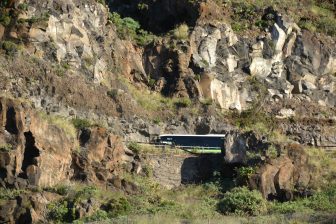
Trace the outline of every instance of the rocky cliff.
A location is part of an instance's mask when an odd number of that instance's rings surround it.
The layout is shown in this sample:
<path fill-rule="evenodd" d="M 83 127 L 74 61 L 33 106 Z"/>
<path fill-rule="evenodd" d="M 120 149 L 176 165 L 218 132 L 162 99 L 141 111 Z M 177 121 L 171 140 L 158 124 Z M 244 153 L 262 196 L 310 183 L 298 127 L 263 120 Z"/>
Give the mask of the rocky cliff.
<path fill-rule="evenodd" d="M 82 182 L 132 194 L 138 190 L 125 173 L 143 174 L 147 165 L 154 170 L 154 179 L 169 187 L 177 187 L 183 184 L 204 182 L 214 172 L 225 172 L 216 166 L 253 166 L 257 170 L 243 182 L 260 191 L 265 198 L 287 201 L 314 191 L 314 168 L 304 147 L 336 146 L 336 60 L 334 23 L 330 22 L 328 30 L 317 18 L 335 20 L 335 2 L 323 1 L 311 6 L 311 11 L 304 11 L 299 3 L 295 6 L 303 15 L 299 18 L 285 6 L 260 5 L 248 2 L 229 1 L 139 0 L 135 1 L 57 0 L 40 1 L 32 0 L 17 0 L 0 2 L 0 161 L 0 189 L 28 190 L 36 193 L 30 197 L 24 194 L 18 197 L 8 197 L 0 208 L 0 221 L 12 223 L 37 222 L 48 218 L 40 212 L 46 210 L 45 206 L 60 197 L 43 189 L 52 188 L 62 183 Z M 139 152 L 130 150 L 125 142 L 149 142 L 152 137 L 162 133 L 198 134 L 225 133 L 225 154 L 215 158 L 188 156 L 184 158 L 161 155 L 142 157 Z M 215 168 L 204 171 L 208 159 L 217 163 Z M 78 219 L 90 213 L 82 213 L 83 207 L 73 207 L 77 211 Z M 230 168 L 230 179 L 238 174 Z M 314 30 L 308 24 L 309 18 L 316 26 Z M 90 207 L 93 202 L 82 202 Z"/>

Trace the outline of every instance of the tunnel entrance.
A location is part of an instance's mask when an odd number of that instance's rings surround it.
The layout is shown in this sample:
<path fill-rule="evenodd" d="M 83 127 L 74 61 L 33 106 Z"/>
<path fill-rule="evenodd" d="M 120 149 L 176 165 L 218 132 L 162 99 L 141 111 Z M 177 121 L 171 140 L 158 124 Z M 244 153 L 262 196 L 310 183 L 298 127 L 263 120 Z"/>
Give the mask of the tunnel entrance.
<path fill-rule="evenodd" d="M 158 1 L 150 0 L 111 0 L 107 2 L 111 12 L 116 12 L 121 15 L 122 18 L 126 17 L 130 17 L 139 22 L 143 30 L 149 31 L 157 35 L 164 34 L 171 30 L 175 27 L 180 24 L 185 23 L 189 26 L 195 26 L 197 20 L 199 16 L 198 6 L 197 3 L 192 3 L 192 1 L 186 0 L 162 0 Z"/>
<path fill-rule="evenodd" d="M 25 145 L 24 157 L 21 170 L 25 173 L 28 166 L 33 165 L 37 165 L 37 158 L 35 158 L 40 156 L 40 154 L 39 150 L 35 145 L 35 139 L 30 131 L 29 132 L 25 132 L 24 134 L 26 142 Z M 23 177 L 27 178 L 26 174 L 24 174 Z"/>
<path fill-rule="evenodd" d="M 9 107 L 6 114 L 6 123 L 5 128 L 9 133 L 17 135 L 18 133 L 18 131 L 16 121 L 16 113 L 14 108 L 13 107 Z"/>
<path fill-rule="evenodd" d="M 81 147 L 85 147 L 85 145 L 89 142 L 91 135 L 91 131 L 88 129 L 83 129 L 80 134 L 79 139 L 80 145 Z"/>

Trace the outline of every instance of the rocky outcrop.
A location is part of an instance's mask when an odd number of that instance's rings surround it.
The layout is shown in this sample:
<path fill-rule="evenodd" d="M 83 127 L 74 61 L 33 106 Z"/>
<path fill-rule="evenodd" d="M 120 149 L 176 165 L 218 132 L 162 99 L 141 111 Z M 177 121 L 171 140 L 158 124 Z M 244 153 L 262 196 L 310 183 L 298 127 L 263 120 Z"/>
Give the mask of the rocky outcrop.
<path fill-rule="evenodd" d="M 42 222 L 46 220 L 46 215 L 47 204 L 60 198 L 60 196 L 56 194 L 47 192 L 43 192 L 39 193 L 33 193 L 29 195 L 24 193 L 21 195 L 0 205 L 0 223 L 17 223 L 21 224 L 28 223 L 35 223 Z"/>
<path fill-rule="evenodd" d="M 15 12 L 14 22 L 4 28 L 4 34 L 2 39 L 10 39 L 16 42 L 23 40 L 26 44 L 26 50 L 30 55 L 50 62 L 55 63 L 56 69 L 63 73 L 79 73 L 87 79 L 97 84 L 103 83 L 110 87 L 110 82 L 115 79 L 111 75 L 121 74 L 128 77 L 136 72 L 144 74 L 144 70 L 142 66 L 141 59 L 142 51 L 134 47 L 129 41 L 123 41 L 118 38 L 113 24 L 108 21 L 109 11 L 106 6 L 93 0 L 80 1 L 76 0 L 66 1 L 56 0 L 46 2 L 26 1 L 27 9 L 23 10 L 19 8 L 23 1 L 18 1 L 13 5 Z"/>
<path fill-rule="evenodd" d="M 252 188 L 260 190 L 264 197 L 268 199 L 276 199 L 280 200 L 285 201 L 293 199 L 295 194 L 305 194 L 309 193 L 310 180 L 314 174 L 308 164 L 308 156 L 300 145 L 296 144 L 286 146 L 287 153 L 277 158 L 268 161 L 258 169 L 255 175 L 250 178 L 250 185 Z"/>
<path fill-rule="evenodd" d="M 151 74 L 157 74 L 155 79 L 162 77 L 162 69 L 160 61 L 170 61 L 170 68 L 175 68 L 174 72 L 169 75 L 163 75 L 163 79 L 171 86 L 178 86 L 178 83 L 183 83 L 183 88 L 172 88 L 169 90 L 177 92 L 182 90 L 191 97 L 210 98 L 223 109 L 232 109 L 240 111 L 250 108 L 251 102 L 258 100 L 258 95 L 265 95 L 256 92 L 250 82 L 251 76 L 256 77 L 265 87 L 269 96 L 269 102 L 293 98 L 293 94 L 305 95 L 306 100 L 313 100 L 321 105 L 331 107 L 335 106 L 334 78 L 335 68 L 334 42 L 329 39 L 323 39 L 307 31 L 302 31 L 293 21 L 273 11 L 274 23 L 268 32 L 259 36 L 256 40 L 236 37 L 229 24 L 220 20 L 206 20 L 204 15 L 199 18 L 187 41 L 175 43 L 174 51 L 179 53 L 162 60 L 154 56 L 156 66 L 152 66 Z M 185 74 L 197 81 L 185 83 L 184 80 Z M 197 94 L 190 95 L 189 89 L 198 89 Z M 330 80 L 329 85 L 325 80 Z M 321 48 L 322 44 L 326 47 Z"/>
<path fill-rule="evenodd" d="M 75 147 L 75 136 L 52 124 L 45 120 L 37 113 L 29 109 L 29 106 L 25 103 L 20 103 L 9 99 L 1 98 L 1 122 L 2 126 L 1 135 L 1 143 L 2 147 L 1 154 L 2 184 L 6 186 L 11 186 L 20 187 L 20 185 L 28 185 L 47 186 L 54 185 L 60 182 L 68 179 L 73 175 L 70 167 L 71 163 L 71 153 Z"/>
<path fill-rule="evenodd" d="M 79 139 L 80 139 L 80 150 L 73 152 L 73 156 L 72 167 L 74 170 L 74 174 L 71 179 L 78 180 L 95 183 L 105 183 L 113 177 L 117 175 L 121 165 L 124 152 L 124 145 L 119 137 L 109 134 L 106 129 L 102 128 L 94 128 L 90 129 L 85 129 L 81 131 Z"/>
<path fill-rule="evenodd" d="M 92 182 L 105 182 L 117 173 L 118 168 L 121 162 L 124 151 L 124 146 L 119 137 L 112 135 L 104 128 L 95 128 L 82 130 L 77 140 L 76 131 L 70 122 L 65 119 L 49 117 L 35 111 L 26 103 L 4 98 L 1 98 L 0 122 L 2 128 L 0 132 L 0 145 L 1 149 L 0 154 L 1 183 L 2 187 L 17 188 L 24 188 L 28 186 L 38 186 L 42 187 L 53 186 L 62 182 L 64 183 L 73 179 Z"/>
<path fill-rule="evenodd" d="M 281 124 L 281 127 L 287 134 L 292 139 L 301 144 L 321 147 L 326 146 L 336 146 L 335 124 L 336 120 L 334 119 L 320 119 L 316 120 L 310 119 L 306 119 L 308 120 L 299 122 L 286 124 L 287 123 Z"/>
<path fill-rule="evenodd" d="M 268 149 L 269 143 L 263 140 L 262 138 L 260 139 L 252 132 L 241 133 L 234 130 L 227 133 L 224 142 L 224 159 L 225 163 L 232 164 L 247 164 L 249 161 L 248 153 L 251 154 L 255 154 L 259 153 L 264 155 L 267 149 Z"/>

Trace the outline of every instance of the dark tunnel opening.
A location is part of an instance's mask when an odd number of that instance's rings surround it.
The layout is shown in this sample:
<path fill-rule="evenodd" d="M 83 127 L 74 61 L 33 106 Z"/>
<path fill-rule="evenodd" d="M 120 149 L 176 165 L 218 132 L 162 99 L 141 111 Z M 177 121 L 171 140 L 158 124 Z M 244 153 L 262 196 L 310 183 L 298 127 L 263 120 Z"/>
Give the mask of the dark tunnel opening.
<path fill-rule="evenodd" d="M 9 133 L 17 135 L 18 133 L 18 131 L 16 121 L 16 113 L 14 108 L 13 107 L 9 107 L 6 114 L 6 123 L 5 128 Z"/>
<path fill-rule="evenodd" d="M 33 165 L 37 165 L 37 158 L 35 158 L 40 156 L 40 154 L 39 150 L 35 145 L 35 139 L 30 131 L 29 132 L 25 132 L 24 134 L 26 142 L 25 145 L 24 157 L 21 170 L 25 173 L 28 166 Z M 26 175 L 23 176 L 26 178 Z"/>
<path fill-rule="evenodd" d="M 83 129 L 80 134 L 79 138 L 80 144 L 81 147 L 85 147 L 85 145 L 89 142 L 91 135 L 91 131 L 88 129 Z"/>

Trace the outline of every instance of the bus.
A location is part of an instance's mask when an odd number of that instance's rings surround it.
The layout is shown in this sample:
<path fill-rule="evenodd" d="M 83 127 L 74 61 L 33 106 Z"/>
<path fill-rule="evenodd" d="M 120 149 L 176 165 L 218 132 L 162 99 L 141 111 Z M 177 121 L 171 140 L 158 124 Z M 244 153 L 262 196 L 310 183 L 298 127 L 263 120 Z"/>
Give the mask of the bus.
<path fill-rule="evenodd" d="M 220 153 L 224 150 L 224 146 L 225 134 L 216 134 L 198 135 L 176 134 L 163 134 L 165 135 L 160 135 L 158 139 L 157 138 L 157 143 L 161 145 L 168 145 L 170 146 L 184 149 L 188 151 L 192 151 L 204 153 Z"/>

